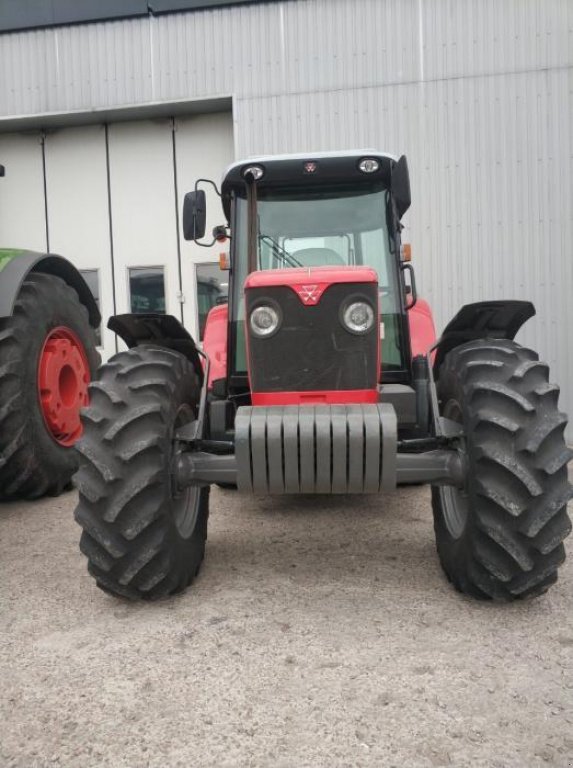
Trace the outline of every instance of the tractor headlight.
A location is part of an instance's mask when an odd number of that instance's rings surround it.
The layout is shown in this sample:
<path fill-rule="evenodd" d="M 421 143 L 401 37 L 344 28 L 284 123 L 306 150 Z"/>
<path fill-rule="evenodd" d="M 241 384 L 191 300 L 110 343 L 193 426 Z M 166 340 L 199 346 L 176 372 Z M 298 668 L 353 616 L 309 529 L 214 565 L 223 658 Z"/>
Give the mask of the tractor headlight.
<path fill-rule="evenodd" d="M 276 332 L 280 324 L 280 317 L 279 313 L 275 307 L 268 305 L 260 305 L 252 310 L 250 317 L 250 324 L 253 334 L 259 337 L 268 337 Z"/>
<path fill-rule="evenodd" d="M 357 334 L 365 334 L 371 329 L 374 323 L 374 311 L 371 305 L 365 301 L 354 301 L 343 307 L 342 318 L 342 322 L 346 329 L 352 333 Z"/>

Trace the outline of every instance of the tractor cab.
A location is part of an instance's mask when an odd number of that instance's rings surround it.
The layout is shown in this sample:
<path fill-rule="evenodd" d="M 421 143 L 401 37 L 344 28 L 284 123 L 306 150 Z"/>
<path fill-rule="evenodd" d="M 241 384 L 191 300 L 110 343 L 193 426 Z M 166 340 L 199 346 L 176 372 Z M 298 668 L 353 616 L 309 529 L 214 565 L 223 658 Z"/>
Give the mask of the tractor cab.
<path fill-rule="evenodd" d="M 231 232 L 226 382 L 231 393 L 250 392 L 253 404 L 378 402 L 380 383 L 410 382 L 410 340 L 407 313 L 411 300 L 403 276 L 406 263 L 401 260 L 400 218 L 410 203 L 408 170 L 405 156 L 399 160 L 382 152 L 354 152 L 262 158 L 233 164 L 224 175 L 221 194 L 223 207 Z M 184 231 L 195 240 L 204 234 L 205 193 L 199 189 L 188 195 L 184 209 Z"/>

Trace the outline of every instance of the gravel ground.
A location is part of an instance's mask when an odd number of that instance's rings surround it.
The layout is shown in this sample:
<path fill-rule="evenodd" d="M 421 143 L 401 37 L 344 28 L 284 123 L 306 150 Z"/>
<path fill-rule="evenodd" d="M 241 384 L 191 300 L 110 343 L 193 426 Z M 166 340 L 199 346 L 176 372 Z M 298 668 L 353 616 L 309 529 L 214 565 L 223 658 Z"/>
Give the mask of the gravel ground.
<path fill-rule="evenodd" d="M 4 766 L 185 766 L 329 766 L 517 766 L 573 766 L 573 558 L 562 568 L 560 580 L 548 595 L 529 603 L 504 606 L 475 603 L 456 594 L 442 576 L 435 552 L 428 489 L 407 488 L 385 498 L 242 498 L 234 492 L 213 490 L 207 559 L 196 585 L 181 597 L 153 605 L 130 605 L 96 590 L 77 547 L 79 531 L 72 518 L 75 493 L 41 502 L 0 506 L 0 764 Z"/>

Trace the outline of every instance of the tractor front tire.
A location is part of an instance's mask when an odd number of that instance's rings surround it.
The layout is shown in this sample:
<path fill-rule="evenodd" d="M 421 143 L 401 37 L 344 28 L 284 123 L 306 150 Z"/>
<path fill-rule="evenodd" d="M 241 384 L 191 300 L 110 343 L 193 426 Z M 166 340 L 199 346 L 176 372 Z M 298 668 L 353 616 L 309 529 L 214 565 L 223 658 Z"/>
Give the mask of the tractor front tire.
<path fill-rule="evenodd" d="M 75 290 L 57 276 L 40 273 L 30 273 L 22 285 L 11 316 L 0 319 L 0 500 L 33 499 L 46 495 L 58 495 L 68 486 L 78 466 L 78 458 L 73 446 L 81 431 L 80 408 L 87 403 L 87 387 L 100 362 L 94 331 L 89 324 L 87 309 L 80 301 Z"/>
<path fill-rule="evenodd" d="M 557 410 L 558 387 L 548 382 L 548 366 L 540 362 L 536 353 L 510 340 L 484 339 L 460 345 L 447 355 L 440 371 L 437 387 L 442 415 L 462 424 L 465 436 L 462 447 L 465 457 L 467 474 L 464 488 L 433 487 L 432 497 L 437 548 L 442 566 L 448 578 L 459 591 L 481 599 L 510 601 L 542 594 L 557 580 L 557 572 L 565 557 L 563 541 L 572 529 L 567 513 L 567 503 L 573 494 L 567 476 L 567 464 L 573 455 L 564 442 L 565 415 Z"/>
<path fill-rule="evenodd" d="M 185 589 L 197 575 L 204 557 L 208 517 L 209 487 L 193 487 L 179 493 L 173 484 L 174 434 L 178 428 L 195 419 L 200 397 L 199 379 L 190 361 L 178 352 L 151 346 L 142 346 L 118 354 L 100 368 L 96 380 L 90 385 L 90 406 L 82 414 L 84 433 L 77 446 L 82 458 L 75 480 L 80 495 L 74 518 L 83 528 L 79 547 L 88 560 L 88 570 L 100 588 L 117 596 L 135 600 L 151 600 L 165 597 Z"/>

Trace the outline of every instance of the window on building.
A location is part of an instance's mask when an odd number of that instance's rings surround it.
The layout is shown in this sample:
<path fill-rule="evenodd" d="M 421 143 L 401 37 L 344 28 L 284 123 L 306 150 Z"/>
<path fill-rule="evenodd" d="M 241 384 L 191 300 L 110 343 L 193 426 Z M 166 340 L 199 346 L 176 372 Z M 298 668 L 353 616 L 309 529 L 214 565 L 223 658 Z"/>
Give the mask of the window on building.
<path fill-rule="evenodd" d="M 80 271 L 91 292 L 101 313 L 100 300 L 99 271 L 98 269 L 89 269 Z M 95 331 L 98 346 L 101 346 L 102 342 L 101 337 L 101 324 Z"/>
<path fill-rule="evenodd" d="M 131 313 L 155 313 L 164 314 L 166 310 L 165 292 L 164 267 L 129 268 L 129 284 Z"/>
<path fill-rule="evenodd" d="M 229 273 L 220 269 L 218 263 L 196 264 L 197 305 L 200 339 L 203 340 L 204 333 L 207 316 L 211 308 L 217 305 L 227 303 L 228 299 L 228 277 Z"/>

